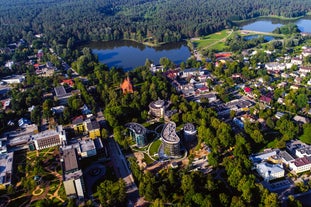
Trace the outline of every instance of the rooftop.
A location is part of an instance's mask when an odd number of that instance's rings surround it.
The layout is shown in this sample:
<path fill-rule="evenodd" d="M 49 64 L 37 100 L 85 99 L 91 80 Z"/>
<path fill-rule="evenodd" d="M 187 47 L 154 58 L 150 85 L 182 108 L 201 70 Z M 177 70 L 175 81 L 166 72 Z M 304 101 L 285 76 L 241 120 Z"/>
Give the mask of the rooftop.
<path fill-rule="evenodd" d="M 75 180 L 80 178 L 80 176 L 81 178 L 83 174 L 81 170 L 77 170 L 79 171 L 72 172 L 67 174 L 65 174 L 64 179 L 65 181 L 70 180 Z"/>
<path fill-rule="evenodd" d="M 13 160 L 13 152 L 5 154 L 1 155 L 0 156 L 0 184 L 4 184 L 12 182 L 11 181 L 12 170 Z"/>
<path fill-rule="evenodd" d="M 184 128 L 184 131 L 188 132 L 192 132 L 196 131 L 196 130 L 195 126 L 191 123 L 187 123 L 185 124 L 183 130 Z"/>
<path fill-rule="evenodd" d="M 135 134 L 141 134 L 141 135 L 146 133 L 146 128 L 140 124 L 136 123 L 128 123 L 127 125 L 126 123 L 126 128 L 127 126 L 130 130 L 134 131 Z"/>
<path fill-rule="evenodd" d="M 59 87 L 55 87 L 54 89 L 56 96 L 65 96 L 67 93 L 64 87 L 65 86 L 57 86 Z"/>
<path fill-rule="evenodd" d="M 165 103 L 165 101 L 163 100 L 156 100 L 158 101 L 154 101 L 150 103 L 150 107 L 155 108 L 160 108 L 164 107 Z"/>
<path fill-rule="evenodd" d="M 288 162 L 294 160 L 294 159 L 288 152 L 284 151 L 280 151 L 279 155 L 282 157 L 280 158 L 282 158 L 286 161 Z"/>
<path fill-rule="evenodd" d="M 87 130 L 89 131 L 93 130 L 100 129 L 100 126 L 98 122 L 94 120 L 93 121 L 89 120 L 87 122 Z"/>
<path fill-rule="evenodd" d="M 59 134 L 60 133 L 55 130 L 45 130 L 47 131 L 43 131 L 39 133 L 32 136 L 33 139 L 38 139 L 36 140 L 41 139 L 43 139 L 49 137 L 56 136 L 56 135 L 58 136 Z"/>
<path fill-rule="evenodd" d="M 81 152 L 86 152 L 92 150 L 96 149 L 95 148 L 95 145 L 93 140 L 89 139 L 85 140 L 80 141 L 80 146 Z"/>
<path fill-rule="evenodd" d="M 259 169 L 261 173 L 265 175 L 266 174 L 273 174 L 278 173 L 284 171 L 284 169 L 282 165 L 280 164 L 272 164 L 265 162 L 261 162 L 263 163 L 257 164 L 257 169 Z"/>
<path fill-rule="evenodd" d="M 176 124 L 174 122 L 170 122 L 166 124 L 163 129 L 161 134 L 164 141 L 168 143 L 176 144 L 179 143 L 180 139 L 177 135 L 176 132 Z"/>
<path fill-rule="evenodd" d="M 304 156 L 306 157 L 298 158 L 297 158 L 293 161 L 292 162 L 296 167 L 300 167 L 306 165 L 311 164 L 311 156 Z"/>
<path fill-rule="evenodd" d="M 73 148 L 69 148 L 71 149 L 63 149 L 63 153 L 64 169 L 65 174 L 66 172 L 78 169 L 78 163 L 76 154 L 76 150 Z"/>

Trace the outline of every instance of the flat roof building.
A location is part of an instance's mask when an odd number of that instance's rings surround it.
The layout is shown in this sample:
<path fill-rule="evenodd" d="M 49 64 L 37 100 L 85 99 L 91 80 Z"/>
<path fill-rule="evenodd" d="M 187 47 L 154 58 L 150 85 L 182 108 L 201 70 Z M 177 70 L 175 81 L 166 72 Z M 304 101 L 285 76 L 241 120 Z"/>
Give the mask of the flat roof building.
<path fill-rule="evenodd" d="M 84 185 L 83 174 L 81 170 L 79 168 L 76 149 L 74 148 L 64 148 L 62 152 L 62 161 L 63 161 L 62 165 L 63 169 L 63 177 L 64 181 L 63 182 L 66 194 L 69 198 L 74 198 L 83 199 L 84 197 L 84 193 L 85 189 Z"/>
<path fill-rule="evenodd" d="M 33 141 L 35 146 L 37 150 L 39 150 L 55 146 L 60 145 L 64 142 L 66 141 L 66 135 L 61 125 L 60 125 L 54 130 L 47 130 L 34 135 L 33 135 L 31 140 Z"/>
<path fill-rule="evenodd" d="M 289 167 L 292 170 L 296 173 L 302 173 L 300 172 L 310 171 L 311 167 L 311 156 L 307 156 L 300 158 L 296 158 L 294 161 L 290 162 Z"/>
<path fill-rule="evenodd" d="M 164 153 L 169 157 L 175 158 L 180 157 L 180 139 L 176 133 L 176 125 L 174 122 L 170 122 L 166 124 L 165 125 L 161 132 L 162 142 L 164 146 Z"/>
<path fill-rule="evenodd" d="M 0 154 L 0 186 L 7 186 L 11 184 L 12 175 L 13 157 L 13 152 L 9 153 L 3 154 Z"/>
<path fill-rule="evenodd" d="M 265 162 L 263 162 L 256 165 L 256 169 L 260 176 L 264 178 L 267 181 L 273 180 L 275 179 L 284 177 L 285 173 L 285 171 L 282 165 L 280 164 L 272 164 Z"/>

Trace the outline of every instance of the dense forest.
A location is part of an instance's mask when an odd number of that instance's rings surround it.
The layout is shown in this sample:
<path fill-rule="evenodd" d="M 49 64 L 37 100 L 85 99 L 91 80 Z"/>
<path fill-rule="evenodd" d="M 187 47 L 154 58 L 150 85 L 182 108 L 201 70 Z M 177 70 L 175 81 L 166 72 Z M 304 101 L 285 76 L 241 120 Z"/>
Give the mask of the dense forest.
<path fill-rule="evenodd" d="M 28 42 L 34 34 L 44 33 L 49 42 L 55 41 L 58 43 L 65 43 L 71 37 L 74 42 L 96 40 L 132 39 L 141 42 L 147 41 L 155 43 L 162 42 L 172 42 L 181 40 L 183 38 L 204 35 L 229 27 L 233 26 L 232 21 L 241 20 L 270 15 L 286 17 L 296 17 L 305 15 L 311 10 L 311 2 L 308 0 L 260 0 L 256 1 L 244 0 L 235 1 L 233 0 L 186 0 L 182 1 L 176 0 L 104 0 L 94 0 L 90 1 L 78 0 L 34 0 L 30 1 L 22 0 L 17 0 L 7 1 L 1 0 L 0 9 L 0 46 L 3 46 L 9 42 L 14 41 L 20 38 L 28 38 Z"/>

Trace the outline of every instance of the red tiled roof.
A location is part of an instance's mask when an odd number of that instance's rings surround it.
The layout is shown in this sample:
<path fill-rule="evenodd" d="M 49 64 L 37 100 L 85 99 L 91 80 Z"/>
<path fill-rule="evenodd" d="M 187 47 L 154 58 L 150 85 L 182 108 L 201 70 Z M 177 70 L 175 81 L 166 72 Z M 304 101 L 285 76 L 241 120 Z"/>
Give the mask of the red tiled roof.
<path fill-rule="evenodd" d="M 252 91 L 252 89 L 248 87 L 245 87 L 244 90 L 244 92 L 248 93 Z"/>
<path fill-rule="evenodd" d="M 231 57 L 232 53 L 228 52 L 229 53 L 221 53 L 215 54 L 216 59 L 217 58 L 230 57 Z"/>
<path fill-rule="evenodd" d="M 311 163 L 311 159 L 310 155 L 309 157 L 303 156 L 305 157 L 295 159 L 293 162 L 293 163 L 298 167 L 310 164 Z"/>
<path fill-rule="evenodd" d="M 270 104 L 270 103 L 272 100 L 272 99 L 266 96 L 261 96 L 260 98 L 260 102 L 261 100 L 262 102 Z"/>

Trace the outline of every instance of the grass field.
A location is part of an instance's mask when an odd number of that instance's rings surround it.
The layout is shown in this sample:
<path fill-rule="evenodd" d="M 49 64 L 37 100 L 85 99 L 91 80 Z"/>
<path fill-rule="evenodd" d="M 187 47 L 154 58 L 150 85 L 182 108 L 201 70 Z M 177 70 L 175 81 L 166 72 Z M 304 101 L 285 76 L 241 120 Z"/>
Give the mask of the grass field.
<path fill-rule="evenodd" d="M 160 139 L 159 139 L 155 141 L 151 144 L 149 151 L 149 154 L 152 156 L 157 153 L 158 153 L 159 148 L 161 144 L 162 143 Z"/>
<path fill-rule="evenodd" d="M 193 38 L 192 41 L 193 44 L 196 49 L 201 50 L 206 48 L 209 49 L 223 50 L 225 46 L 225 44 L 224 44 L 227 38 L 229 37 L 234 33 L 230 30 L 222 30 L 222 31 L 205 36 L 198 38 Z"/>

